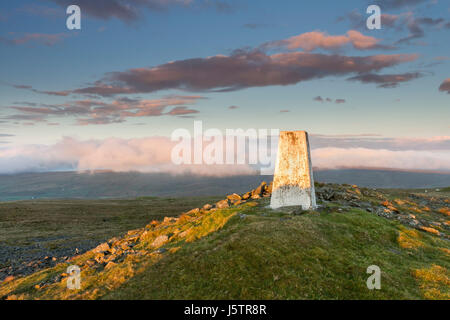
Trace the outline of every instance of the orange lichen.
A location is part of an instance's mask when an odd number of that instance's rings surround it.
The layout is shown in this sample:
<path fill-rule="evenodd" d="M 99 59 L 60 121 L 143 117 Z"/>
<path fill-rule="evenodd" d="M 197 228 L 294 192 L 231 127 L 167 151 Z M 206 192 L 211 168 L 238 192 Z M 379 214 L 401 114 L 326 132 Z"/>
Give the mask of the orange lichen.
<path fill-rule="evenodd" d="M 412 207 L 409 209 L 417 213 L 423 213 L 422 210 L 417 207 Z"/>
<path fill-rule="evenodd" d="M 438 212 L 443 214 L 447 216 L 450 216 L 450 209 L 447 207 L 442 207 L 444 208 L 440 208 L 438 211 Z"/>
<path fill-rule="evenodd" d="M 423 292 L 425 298 L 430 299 L 450 299 L 450 294 L 449 290 L 450 286 L 450 279 L 446 268 L 438 265 L 432 265 L 432 267 L 425 269 L 418 269 L 413 271 L 413 274 L 419 282 L 421 288 Z"/>
<path fill-rule="evenodd" d="M 398 212 L 398 210 L 395 206 L 394 207 L 392 203 L 387 200 L 383 202 L 382 201 L 382 205 L 386 207 L 388 209 L 392 211 Z"/>
<path fill-rule="evenodd" d="M 397 240 L 400 246 L 401 247 L 405 249 L 416 249 L 425 245 L 422 241 L 418 240 L 421 236 L 417 230 L 402 228 L 402 231 L 400 231 Z"/>
<path fill-rule="evenodd" d="M 435 228 L 421 226 L 420 229 L 427 232 L 437 235 L 441 234 L 440 233 L 438 230 L 434 229 Z"/>

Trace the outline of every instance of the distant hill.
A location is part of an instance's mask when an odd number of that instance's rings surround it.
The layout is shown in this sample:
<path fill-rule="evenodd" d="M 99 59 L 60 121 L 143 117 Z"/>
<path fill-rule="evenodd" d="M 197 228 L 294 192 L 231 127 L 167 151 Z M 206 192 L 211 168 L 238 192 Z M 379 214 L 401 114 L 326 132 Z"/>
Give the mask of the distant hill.
<path fill-rule="evenodd" d="M 147 174 L 134 172 L 128 173 L 99 172 L 95 173 L 58 172 L 51 172 L 47 173 L 26 173 L 11 175 L 0 175 L 0 201 L 46 198 L 77 198 L 90 199 L 113 198 L 129 198 L 147 196 L 179 197 L 184 196 L 206 196 L 221 195 L 235 192 L 241 193 L 258 184 L 262 181 L 272 181 L 272 176 L 249 175 L 245 176 L 219 177 L 209 177 L 189 175 Z M 365 187 L 386 188 L 437 188 L 450 186 L 450 174 L 440 173 L 415 172 L 384 170 L 352 169 L 343 169 L 341 170 L 316 170 L 314 173 L 316 181 L 324 182 L 354 184 Z"/>

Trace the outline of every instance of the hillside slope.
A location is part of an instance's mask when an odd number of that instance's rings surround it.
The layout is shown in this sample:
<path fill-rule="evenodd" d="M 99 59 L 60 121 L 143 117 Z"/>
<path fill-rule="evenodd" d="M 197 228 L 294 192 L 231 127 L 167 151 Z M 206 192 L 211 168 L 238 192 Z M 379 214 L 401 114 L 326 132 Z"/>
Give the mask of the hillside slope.
<path fill-rule="evenodd" d="M 154 221 L 143 228 L 129 231 L 125 237 L 114 238 L 92 250 L 50 268 L 0 284 L 0 297 L 8 299 L 450 299 L 449 190 L 425 194 L 409 191 L 380 191 L 346 185 L 317 184 L 317 191 L 320 208 L 314 211 L 302 211 L 295 207 L 276 211 L 268 208 L 270 187 L 263 184 L 256 189 L 241 196 L 232 195 L 212 206 L 194 209 L 175 218 L 166 218 L 162 221 Z M 81 290 L 69 290 L 66 286 L 67 278 L 66 269 L 71 263 L 81 267 Z M 382 271 L 381 290 L 367 290 L 367 267 L 376 264 Z"/>

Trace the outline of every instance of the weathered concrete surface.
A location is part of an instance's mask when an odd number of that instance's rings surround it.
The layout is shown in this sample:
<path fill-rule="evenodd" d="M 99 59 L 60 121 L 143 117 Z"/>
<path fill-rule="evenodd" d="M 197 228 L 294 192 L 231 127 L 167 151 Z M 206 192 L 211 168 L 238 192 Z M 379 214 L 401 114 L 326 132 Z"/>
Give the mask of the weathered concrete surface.
<path fill-rule="evenodd" d="M 275 170 L 272 194 L 270 206 L 274 209 L 286 206 L 300 206 L 305 210 L 316 207 L 316 202 L 309 146 L 308 135 L 306 131 L 282 131 L 280 133 L 277 160 Z"/>

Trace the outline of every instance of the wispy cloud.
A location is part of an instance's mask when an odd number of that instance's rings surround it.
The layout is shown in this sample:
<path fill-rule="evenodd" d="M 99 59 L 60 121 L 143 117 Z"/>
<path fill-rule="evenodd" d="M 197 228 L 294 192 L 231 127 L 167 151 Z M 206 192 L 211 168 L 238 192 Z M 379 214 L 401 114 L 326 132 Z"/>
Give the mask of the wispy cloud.
<path fill-rule="evenodd" d="M 377 84 L 377 87 L 382 88 L 393 88 L 397 87 L 401 83 L 410 81 L 424 76 L 424 74 L 419 72 L 412 72 L 414 73 L 392 74 L 379 74 L 369 73 L 361 74 L 350 78 L 347 80 L 354 81 L 359 81 L 363 83 L 373 83 Z"/>
<path fill-rule="evenodd" d="M 321 103 L 328 102 L 333 102 L 333 101 L 334 100 L 328 97 L 326 98 L 322 98 L 322 96 L 317 96 L 313 98 L 314 101 L 321 102 Z M 341 104 L 346 103 L 346 99 L 338 98 L 340 99 L 335 99 L 334 101 L 337 104 Z"/>
<path fill-rule="evenodd" d="M 447 78 L 447 79 L 443 81 L 439 88 L 439 91 L 443 91 L 444 93 L 446 90 L 449 95 L 450 93 L 450 78 Z"/>
<path fill-rule="evenodd" d="M 142 18 L 144 10 L 155 12 L 163 12 L 175 7 L 190 8 L 196 4 L 200 8 L 212 8 L 218 12 L 228 13 L 235 11 L 236 7 L 232 2 L 225 0 L 49 0 L 63 8 L 73 4 L 80 6 L 87 15 L 94 18 L 103 20 L 116 19 L 120 20 L 128 24 L 136 21 Z"/>
<path fill-rule="evenodd" d="M 375 3 L 381 7 L 383 9 L 397 9 L 405 7 L 410 7 L 410 8 L 421 4 L 428 3 L 426 2 L 431 3 L 431 1 L 429 0 L 376 0 Z"/>
<path fill-rule="evenodd" d="M 41 104 L 37 106 L 32 103 L 25 106 L 10 106 L 9 109 L 21 112 L 18 114 L 4 117 L 5 120 L 28 121 L 41 121 L 56 117 L 74 117 L 79 125 L 120 123 L 126 121 L 127 118 L 154 117 L 167 115 L 172 116 L 183 116 L 198 113 L 198 110 L 190 109 L 186 105 L 193 104 L 204 97 L 196 96 L 169 96 L 161 99 L 145 100 L 138 100 L 126 98 L 117 99 L 111 102 L 107 102 L 99 100 L 78 100 L 61 104 L 52 105 L 46 104 Z M 165 110 L 173 106 L 171 110 L 167 111 Z"/>
<path fill-rule="evenodd" d="M 360 50 L 379 49 L 389 49 L 393 48 L 379 44 L 381 40 L 371 36 L 367 36 L 355 30 L 349 30 L 345 35 L 330 35 L 321 31 L 314 31 L 305 33 L 283 40 L 270 42 L 262 46 L 265 48 L 284 47 L 290 50 L 298 49 L 302 49 L 307 52 L 313 51 L 317 49 L 331 50 L 334 51 L 347 45 L 351 45 L 356 49 Z"/>
<path fill-rule="evenodd" d="M 28 33 L 22 34 L 10 33 L 10 37 L 0 37 L 0 41 L 11 45 L 15 45 L 38 44 L 42 44 L 48 46 L 53 46 L 58 43 L 62 41 L 66 38 L 70 36 L 69 34 L 65 33 L 52 34 L 40 33 Z"/>

